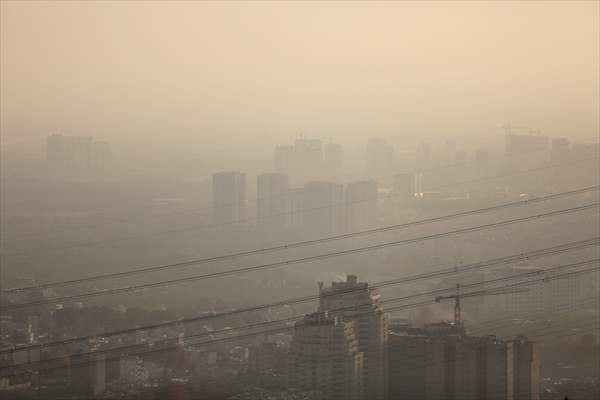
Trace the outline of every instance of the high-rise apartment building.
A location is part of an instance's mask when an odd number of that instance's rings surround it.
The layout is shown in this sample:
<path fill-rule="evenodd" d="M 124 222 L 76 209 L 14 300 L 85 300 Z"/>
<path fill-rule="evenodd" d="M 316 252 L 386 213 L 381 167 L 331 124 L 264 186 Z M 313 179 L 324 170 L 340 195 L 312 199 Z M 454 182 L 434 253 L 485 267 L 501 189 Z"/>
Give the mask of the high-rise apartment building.
<path fill-rule="evenodd" d="M 105 141 L 94 141 L 93 137 L 89 136 L 73 136 L 54 134 L 47 137 L 46 142 L 46 159 L 50 171 L 58 176 L 66 178 L 87 178 L 92 171 L 99 172 L 107 170 L 112 162 L 113 158 L 109 143 Z"/>
<path fill-rule="evenodd" d="M 529 341 L 523 337 L 519 337 L 511 342 L 513 346 L 513 372 L 514 400 L 540 400 L 540 357 L 538 348 L 536 343 Z"/>
<path fill-rule="evenodd" d="M 533 134 L 507 134 L 505 140 L 505 153 L 510 156 L 529 153 L 534 153 L 540 151 L 547 150 L 549 145 L 549 140 L 547 136 L 537 134 Z"/>
<path fill-rule="evenodd" d="M 289 349 L 280 346 L 274 342 L 264 342 L 259 344 L 253 345 L 248 348 L 248 357 L 247 372 L 250 378 L 259 384 L 263 384 L 267 385 L 275 383 L 284 383 L 286 379 L 292 378 L 288 375 L 287 366 L 287 361 L 289 361 Z"/>
<path fill-rule="evenodd" d="M 557 164 L 562 163 L 568 162 L 570 158 L 570 144 L 568 138 L 556 138 L 552 140 L 551 146 L 550 159 L 551 163 Z"/>
<path fill-rule="evenodd" d="M 106 354 L 100 353 L 95 356 L 95 367 L 93 373 L 94 375 L 92 384 L 93 388 L 93 395 L 96 396 L 100 394 L 105 391 L 106 387 L 107 379 L 107 371 Z"/>
<path fill-rule="evenodd" d="M 498 399 L 539 400 L 539 359 L 535 344 L 523 338 L 513 341 L 500 340 L 493 336 L 472 337 L 466 335 L 463 329 L 447 323 L 437 323 L 418 328 L 406 327 L 392 330 L 389 340 L 389 398 L 410 398 L 426 400 L 465 400 Z"/>
<path fill-rule="evenodd" d="M 238 172 L 220 172 L 213 175 L 212 189 L 213 191 L 213 207 L 214 219 L 216 224 L 224 224 L 239 223 L 245 218 L 246 196 L 246 189 L 245 174 Z"/>
<path fill-rule="evenodd" d="M 294 185 L 301 185 L 308 181 L 322 179 L 323 173 L 323 145 L 321 140 L 317 139 L 310 139 L 301 137 L 296 139 L 293 145 L 279 145 L 275 147 L 274 156 L 274 160 L 276 172 L 288 175 Z"/>
<path fill-rule="evenodd" d="M 294 141 L 294 176 L 297 177 L 299 183 L 321 179 L 323 172 L 323 148 L 322 141 L 318 139 L 299 138 Z"/>
<path fill-rule="evenodd" d="M 373 138 L 368 141 L 366 147 L 366 172 L 368 177 L 376 179 L 381 187 L 388 184 L 391 178 L 393 165 L 394 151 L 393 146 L 382 139 L 378 138 Z"/>
<path fill-rule="evenodd" d="M 350 274 L 345 282 L 332 282 L 330 287 L 326 288 L 319 282 L 319 311 L 326 311 L 331 315 L 341 317 L 348 321 L 354 321 L 356 325 L 359 351 L 363 353 L 364 363 L 363 380 L 365 393 L 369 400 L 378 400 L 387 399 L 387 342 L 388 336 L 387 317 L 379 305 L 380 295 L 376 289 L 363 282 L 358 282 L 357 277 Z"/>
<path fill-rule="evenodd" d="M 403 173 L 394 175 L 393 180 L 393 193 L 394 197 L 401 199 L 409 199 L 417 197 L 422 197 L 423 193 L 422 180 L 422 173 L 411 174 L 409 173 Z"/>
<path fill-rule="evenodd" d="M 304 188 L 291 188 L 289 191 L 289 199 L 290 217 L 289 221 L 291 227 L 296 228 L 301 228 L 303 223 L 303 218 L 304 214 L 303 209 L 303 198 Z"/>
<path fill-rule="evenodd" d="M 83 352 L 82 350 L 78 350 L 77 352 L 69 356 L 68 371 L 68 383 L 71 391 L 77 395 L 84 397 L 82 398 L 91 397 L 94 393 L 95 367 L 97 366 L 95 362 L 94 356 Z"/>
<path fill-rule="evenodd" d="M 325 148 L 324 163 L 326 175 L 331 179 L 336 179 L 340 174 L 342 170 L 343 158 L 343 152 L 341 144 L 329 143 L 324 146 Z"/>
<path fill-rule="evenodd" d="M 325 182 L 316 181 L 306 183 L 302 191 L 296 192 L 300 207 L 295 212 L 301 226 L 304 231 L 316 237 L 342 232 L 344 228 L 344 217 L 343 186 L 332 182 Z"/>
<path fill-rule="evenodd" d="M 600 156 L 600 143 L 591 143 L 587 144 L 583 143 L 574 143 L 571 149 L 571 152 L 573 159 L 582 159 L 596 157 Z"/>
<path fill-rule="evenodd" d="M 292 172 L 294 160 L 294 147 L 291 145 L 276 145 L 274 152 L 274 159 L 275 169 L 278 173 L 285 174 L 289 174 Z"/>
<path fill-rule="evenodd" d="M 359 349 L 357 334 L 356 322 L 324 312 L 317 312 L 308 315 L 302 320 L 296 323 L 290 349 L 289 374 L 289 386 L 312 391 L 316 394 L 316 398 L 322 400 L 359 400 L 363 398 L 362 376 L 363 368 L 363 356 Z"/>
<path fill-rule="evenodd" d="M 257 212 L 258 226 L 264 231 L 280 231 L 286 229 L 290 224 L 290 211 L 289 176 L 277 173 L 268 173 L 257 176 Z"/>
<path fill-rule="evenodd" d="M 519 170 L 535 168 L 548 161 L 549 137 L 530 133 L 528 134 L 506 134 L 505 152 L 508 157 L 509 168 Z"/>
<path fill-rule="evenodd" d="M 323 148 L 322 141 L 318 139 L 299 138 L 294 141 L 294 152 L 299 163 L 306 166 L 312 165 L 320 167 L 323 160 Z"/>
<path fill-rule="evenodd" d="M 345 193 L 345 214 L 346 220 L 345 227 L 347 232 L 354 232 L 374 227 L 377 223 L 378 205 L 378 188 L 376 180 L 368 180 L 351 183 L 347 186 Z"/>

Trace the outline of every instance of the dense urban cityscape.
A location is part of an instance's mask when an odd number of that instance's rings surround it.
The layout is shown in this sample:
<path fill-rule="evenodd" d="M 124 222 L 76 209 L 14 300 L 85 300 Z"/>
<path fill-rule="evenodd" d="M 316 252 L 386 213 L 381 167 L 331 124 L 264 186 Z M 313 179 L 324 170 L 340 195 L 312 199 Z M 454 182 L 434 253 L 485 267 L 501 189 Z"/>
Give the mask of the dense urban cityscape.
<path fill-rule="evenodd" d="M 600 144 L 581 144 L 536 133 L 508 131 L 505 150 L 493 159 L 489 149 L 477 149 L 472 155 L 458 149 L 455 141 L 444 142 L 442 159 L 450 161 L 441 168 L 433 163 L 429 144 L 422 144 L 411 158 L 380 138 L 368 139 L 365 152 L 366 180 L 338 184 L 344 161 L 342 145 L 299 137 L 292 146 L 275 146 L 273 159 L 274 171 L 256 176 L 256 200 L 247 199 L 247 180 L 244 172 L 215 172 L 212 178 L 212 223 L 227 236 L 283 236 L 286 249 L 362 237 L 350 250 L 330 251 L 303 258 L 250 266 L 229 271 L 133 285 L 100 285 L 95 281 L 123 276 L 108 275 L 40 285 L 34 278 L 17 277 L 6 282 L 3 294 L 2 332 L 3 390 L 17 398 L 38 395 L 65 398 L 119 398 L 123 395 L 161 398 L 163 391 L 175 390 L 192 395 L 198 391 L 215 398 L 250 399 L 271 398 L 363 399 L 366 392 L 375 398 L 448 399 L 554 399 L 565 390 L 581 394 L 597 392 L 598 344 L 598 259 L 582 260 L 570 251 L 598 250 L 598 214 L 585 213 L 585 208 L 564 209 L 574 198 L 597 209 L 599 170 L 589 169 L 585 182 L 572 183 L 565 176 L 599 162 Z M 436 230 L 449 235 L 465 235 L 464 229 L 449 230 L 457 219 L 476 214 L 493 213 L 498 220 L 517 225 L 525 223 L 531 215 L 515 219 L 501 209 L 529 209 L 546 202 L 558 202 L 559 211 L 573 214 L 559 224 L 565 229 L 575 222 L 588 237 L 548 247 L 545 243 L 510 257 L 468 264 L 456 259 L 448 268 L 422 274 L 400 274 L 395 281 L 363 282 L 354 274 L 315 285 L 314 296 L 295 298 L 238 309 L 215 304 L 184 318 L 176 307 L 144 308 L 102 305 L 102 296 L 131 293 L 144 299 L 146 287 L 181 284 L 186 280 L 209 279 L 224 274 L 241 277 L 258 269 L 284 268 L 293 263 L 309 263 L 315 260 L 439 238 L 440 233 L 413 237 L 405 241 L 381 243 L 371 235 L 449 220 L 454 223 Z M 47 137 L 46 172 L 69 184 L 110 169 L 112 158 L 108 144 L 89 137 L 52 135 Z M 281 251 L 281 245 L 188 262 L 194 264 Z M 377 288 L 405 285 L 414 280 L 432 281 L 413 291 L 397 290 L 384 298 Z M 482 231 L 473 241 L 501 240 L 493 226 L 477 224 L 466 229 Z M 34 222 L 16 216 L 2 218 L 14 235 Z M 453 167 L 465 178 L 451 185 L 428 185 L 428 181 L 447 182 L 441 174 Z M 557 266 L 544 265 L 532 260 L 564 253 Z M 536 219 L 555 218 L 556 211 L 535 207 Z M 424 319 L 418 308 L 447 310 Z M 411 214 L 417 217 L 406 224 L 381 224 L 381 220 L 403 221 Z M 257 284 L 259 288 L 295 283 L 266 281 Z M 89 290 L 72 292 L 71 285 L 81 285 Z M 388 177 L 385 173 L 396 170 L 425 172 L 404 172 Z M 564 345 L 563 358 L 551 352 Z M 535 186 L 528 174 L 538 174 Z M 559 330 L 564 323 L 574 332 Z M 159 269 L 179 268 L 176 263 Z M 546 348 L 545 341 L 559 341 Z M 296 308 L 308 311 L 302 317 Z M 57 229 L 52 222 L 45 230 Z"/>
<path fill-rule="evenodd" d="M 113 4 L 2 2 L 3 98 L 13 105 L 3 109 L 0 208 L 0 399 L 421 400 L 600 400 L 600 99 L 596 99 L 592 126 L 581 121 L 579 133 L 553 127 L 553 115 L 523 114 L 514 120 L 533 121 L 526 126 L 499 119 L 493 112 L 481 119 L 486 135 L 467 128 L 427 129 L 430 115 L 417 123 L 432 134 L 402 127 L 402 115 L 389 116 L 399 128 L 384 129 L 372 118 L 373 128 L 354 127 L 352 113 L 334 129 L 311 118 L 313 129 L 285 127 L 283 116 L 259 134 L 250 122 L 230 132 L 226 125 L 187 140 L 183 121 L 156 135 L 132 132 L 114 135 L 68 122 L 40 128 L 34 114 L 13 118 L 24 97 L 33 102 L 36 95 L 14 85 L 28 57 L 14 50 L 22 43 L 64 43 L 53 36 L 21 36 L 24 29 L 49 33 L 29 20 L 63 21 L 71 16 L 100 15 L 106 7 L 127 7 L 135 19 L 140 7 L 156 7 L 158 19 L 177 9 L 174 30 L 201 17 L 201 12 L 224 6 L 229 17 L 234 9 L 261 7 L 294 19 L 277 7 L 307 7 L 297 13 L 328 7 L 346 14 L 351 4 L 370 14 L 375 6 L 394 14 L 423 6 L 428 14 L 442 5 L 435 3 L 288 3 L 134 3 Z M 155 109 L 136 121 L 148 131 L 169 119 Z M 260 14 L 272 32 L 289 32 L 271 17 Z M 597 13 L 592 28 L 599 33 L 600 9 L 597 3 L 582 4 Z M 552 3 L 527 4 L 535 14 Z M 450 5 L 451 21 L 462 13 Z M 600 86 L 599 68 L 590 79 Z M 539 40 L 524 34 L 530 44 Z"/>

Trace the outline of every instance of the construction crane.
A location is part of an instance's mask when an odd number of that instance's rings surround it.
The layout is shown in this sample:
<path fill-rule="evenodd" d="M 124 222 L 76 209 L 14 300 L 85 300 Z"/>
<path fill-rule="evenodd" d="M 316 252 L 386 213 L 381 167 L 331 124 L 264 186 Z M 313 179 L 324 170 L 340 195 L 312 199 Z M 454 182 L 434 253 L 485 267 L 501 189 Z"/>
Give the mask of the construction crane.
<path fill-rule="evenodd" d="M 454 315 L 454 322 L 456 327 L 462 327 L 461 308 L 461 303 L 460 305 L 461 298 L 465 298 L 481 296 L 487 296 L 507 294 L 527 292 L 531 289 L 527 288 L 523 288 L 501 289 L 494 290 L 494 289 L 472 292 L 461 294 L 460 291 L 460 285 L 456 284 L 455 294 L 444 296 L 437 296 L 434 300 L 438 303 L 444 300 L 453 299 L 455 300 Z"/>

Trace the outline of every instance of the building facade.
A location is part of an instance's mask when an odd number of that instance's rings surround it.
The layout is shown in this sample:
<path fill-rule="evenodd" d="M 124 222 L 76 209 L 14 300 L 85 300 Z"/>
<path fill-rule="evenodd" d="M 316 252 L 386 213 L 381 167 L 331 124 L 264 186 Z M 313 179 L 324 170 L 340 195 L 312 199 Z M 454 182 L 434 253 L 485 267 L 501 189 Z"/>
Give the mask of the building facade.
<path fill-rule="evenodd" d="M 240 223 L 245 219 L 246 201 L 246 185 L 245 174 L 238 172 L 220 172 L 213 175 L 212 189 L 213 193 L 214 220 L 216 224 L 227 224 Z"/>
<path fill-rule="evenodd" d="M 267 173 L 257 176 L 257 219 L 259 228 L 263 231 L 281 231 L 289 227 L 290 223 L 290 218 L 291 206 L 289 190 L 289 176 L 277 173 Z"/>
<path fill-rule="evenodd" d="M 325 312 L 318 312 L 308 315 L 295 325 L 293 339 L 291 343 L 289 371 L 290 376 L 289 383 L 290 387 L 313 391 L 319 400 L 359 400 L 363 398 L 363 383 L 362 379 L 363 365 L 363 356 L 359 349 L 355 322 L 345 320 Z"/>
<path fill-rule="evenodd" d="M 345 190 L 345 228 L 347 232 L 354 232 L 371 228 L 377 225 L 378 209 L 378 186 L 376 180 L 369 180 L 350 183 Z"/>
<path fill-rule="evenodd" d="M 395 330 L 390 333 L 389 346 L 389 398 L 416 398 L 424 400 L 473 400 L 490 399 L 513 400 L 539 400 L 539 356 L 535 344 L 523 338 L 511 341 L 500 340 L 493 336 L 472 337 L 465 334 L 464 329 L 458 328 L 452 324 L 443 323 L 417 328 L 404 328 Z"/>
<path fill-rule="evenodd" d="M 379 305 L 380 295 L 376 289 L 369 287 L 368 283 L 358 281 L 356 276 L 350 274 L 345 282 L 332 282 L 331 287 L 325 288 L 321 282 L 319 286 L 319 310 L 355 322 L 356 326 L 359 351 L 363 353 L 364 363 L 363 380 L 365 392 L 370 400 L 376 400 L 387 399 L 387 344 L 388 334 L 387 317 Z"/>

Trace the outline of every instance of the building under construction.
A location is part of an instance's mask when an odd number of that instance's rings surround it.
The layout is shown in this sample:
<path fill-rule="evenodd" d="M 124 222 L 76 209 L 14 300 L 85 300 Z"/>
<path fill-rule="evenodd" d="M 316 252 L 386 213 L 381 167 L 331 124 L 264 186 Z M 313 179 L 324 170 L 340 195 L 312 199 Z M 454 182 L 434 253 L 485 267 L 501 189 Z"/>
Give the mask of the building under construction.
<path fill-rule="evenodd" d="M 500 399 L 515 400 L 539 400 L 539 358 L 537 349 L 534 343 L 522 337 L 514 340 L 500 340 L 494 336 L 468 336 L 460 325 L 452 323 L 436 323 L 419 328 L 405 327 L 396 327 L 390 332 L 388 365 L 389 381 L 389 397 L 395 399 L 454 400 Z"/>

